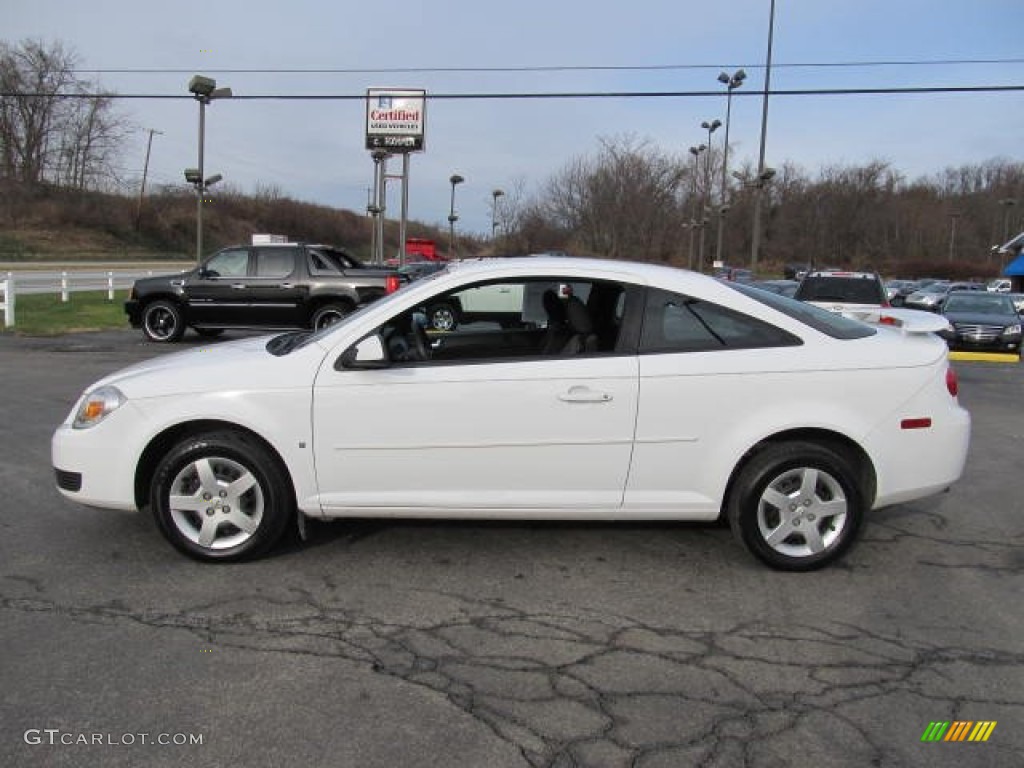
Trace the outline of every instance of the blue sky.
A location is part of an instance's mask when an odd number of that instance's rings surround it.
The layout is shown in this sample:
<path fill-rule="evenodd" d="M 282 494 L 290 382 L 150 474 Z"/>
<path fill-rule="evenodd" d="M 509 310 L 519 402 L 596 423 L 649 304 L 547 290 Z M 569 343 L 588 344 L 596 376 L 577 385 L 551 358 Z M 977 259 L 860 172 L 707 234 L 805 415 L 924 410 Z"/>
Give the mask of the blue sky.
<path fill-rule="evenodd" d="M 682 0 L 549 0 L 358 3 L 313 0 L 253 1 L 4 0 L 2 39 L 11 43 L 27 38 L 63 41 L 79 54 L 83 69 L 162 69 L 176 72 L 95 74 L 103 86 L 122 93 L 185 94 L 191 73 L 210 73 L 237 94 L 362 94 L 371 86 L 424 88 L 430 93 L 585 91 L 720 91 L 715 97 L 643 99 L 434 101 L 427 108 L 427 152 L 412 156 L 409 216 L 432 224 L 446 221 L 452 172 L 466 177 L 456 194 L 461 228 L 489 234 L 491 190 L 523 184 L 529 193 L 578 156 L 595 153 L 600 137 L 631 135 L 678 154 L 707 139 L 700 122 L 725 117 L 725 95 L 716 78 L 721 69 L 746 68 L 747 84 L 734 95 L 730 136 L 730 166 L 757 161 L 762 99 L 743 93 L 763 87 L 770 0 L 732 0 L 728 4 Z M 776 0 L 772 89 L 1024 85 L 1024 3 L 1014 0 Z M 769 167 L 793 162 L 812 173 L 827 164 L 885 160 L 911 178 L 994 157 L 1023 161 L 1024 92 L 955 95 L 776 96 L 770 100 L 766 156 Z M 231 101 L 215 102 L 207 111 L 206 168 L 248 192 L 262 182 L 296 198 L 363 211 L 373 164 L 363 146 L 364 106 L 361 101 Z M 138 129 L 124 153 L 125 177 L 141 177 L 147 128 L 163 131 L 154 140 L 150 166 L 152 183 L 179 183 L 184 167 L 196 165 L 197 107 L 191 100 L 129 100 L 119 107 Z M 291 73 L 214 72 L 224 70 L 653 66 L 695 65 L 686 69 L 521 72 Z M 850 62 L 983 60 L 1001 63 L 817 67 L 790 65 Z M 400 202 L 396 183 L 388 200 L 389 216 L 397 217 Z"/>

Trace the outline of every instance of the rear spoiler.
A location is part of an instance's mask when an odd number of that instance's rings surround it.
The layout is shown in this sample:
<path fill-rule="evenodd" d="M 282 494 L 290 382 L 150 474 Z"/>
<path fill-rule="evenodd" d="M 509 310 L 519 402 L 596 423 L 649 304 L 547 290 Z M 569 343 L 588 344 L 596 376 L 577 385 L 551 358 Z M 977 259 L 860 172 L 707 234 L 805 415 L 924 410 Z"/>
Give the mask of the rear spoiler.
<path fill-rule="evenodd" d="M 943 315 L 926 311 L 900 308 L 882 307 L 843 311 L 844 315 L 870 324 L 883 325 L 898 328 L 908 334 L 939 333 L 952 330 L 948 320 Z"/>

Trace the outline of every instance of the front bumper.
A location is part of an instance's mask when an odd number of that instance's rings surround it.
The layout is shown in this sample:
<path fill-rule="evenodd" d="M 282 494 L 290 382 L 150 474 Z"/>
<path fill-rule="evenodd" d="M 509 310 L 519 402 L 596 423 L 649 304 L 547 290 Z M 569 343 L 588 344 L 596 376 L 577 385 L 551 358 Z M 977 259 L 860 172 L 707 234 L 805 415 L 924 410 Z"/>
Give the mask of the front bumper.
<path fill-rule="evenodd" d="M 127 299 L 124 304 L 124 310 L 128 317 L 130 323 L 133 327 L 137 328 L 142 326 L 142 308 L 140 302 L 135 299 Z"/>

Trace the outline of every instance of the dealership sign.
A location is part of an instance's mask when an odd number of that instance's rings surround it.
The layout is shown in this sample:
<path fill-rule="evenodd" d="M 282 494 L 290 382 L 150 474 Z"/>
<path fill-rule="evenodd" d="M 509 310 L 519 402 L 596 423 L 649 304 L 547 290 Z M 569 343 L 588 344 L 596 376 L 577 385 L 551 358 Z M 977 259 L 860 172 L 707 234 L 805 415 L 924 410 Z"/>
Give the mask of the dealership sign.
<path fill-rule="evenodd" d="M 366 149 L 381 149 L 394 154 L 424 150 L 425 114 L 425 90 L 371 88 L 367 90 L 366 107 Z"/>

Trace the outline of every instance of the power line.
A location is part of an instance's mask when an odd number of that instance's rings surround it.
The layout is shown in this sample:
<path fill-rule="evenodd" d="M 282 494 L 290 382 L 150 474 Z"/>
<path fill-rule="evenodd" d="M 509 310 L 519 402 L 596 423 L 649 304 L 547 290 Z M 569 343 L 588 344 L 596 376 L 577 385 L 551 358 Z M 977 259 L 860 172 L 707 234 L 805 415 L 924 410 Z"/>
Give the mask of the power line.
<path fill-rule="evenodd" d="M 518 92 L 493 93 L 427 93 L 425 99 L 430 100 L 490 100 L 646 98 L 722 97 L 721 90 L 693 90 L 689 91 Z M 770 96 L 823 96 L 939 94 L 946 93 L 992 93 L 1024 91 L 1024 85 L 973 85 L 969 86 L 940 86 L 853 88 L 775 89 L 766 92 Z M 35 98 L 154 100 L 193 100 L 193 95 L 185 94 L 51 93 L 0 91 L 0 97 Z M 272 94 L 234 94 L 231 100 L 346 101 L 365 101 L 366 94 Z M 751 89 L 737 92 L 733 95 L 741 98 L 766 95 L 764 90 Z"/>
<path fill-rule="evenodd" d="M 208 74 L 362 74 L 511 73 L 593 72 L 708 70 L 739 68 L 756 69 L 764 65 L 755 63 L 747 64 L 681 64 L 641 65 L 552 65 L 489 67 L 402 67 L 380 68 L 234 68 L 204 69 Z M 1024 58 L 926 59 L 815 62 L 794 62 L 773 64 L 773 68 L 855 68 L 860 67 L 989 65 L 1024 64 Z M 191 74 L 195 69 L 169 68 L 90 68 L 70 70 L 75 73 L 91 74 Z"/>

